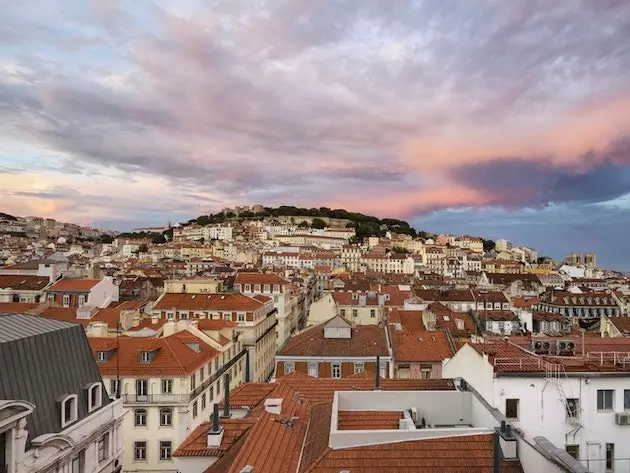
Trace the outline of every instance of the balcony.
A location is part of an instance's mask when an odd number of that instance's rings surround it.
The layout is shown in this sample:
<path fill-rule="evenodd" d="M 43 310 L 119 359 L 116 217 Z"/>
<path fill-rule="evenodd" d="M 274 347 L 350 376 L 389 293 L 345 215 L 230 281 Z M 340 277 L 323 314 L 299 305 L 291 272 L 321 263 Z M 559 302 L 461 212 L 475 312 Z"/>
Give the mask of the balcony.
<path fill-rule="evenodd" d="M 190 394 L 150 394 L 146 395 L 130 394 L 123 394 L 122 396 L 123 404 L 127 405 L 130 404 L 158 404 L 163 405 L 188 404 L 191 398 Z"/>

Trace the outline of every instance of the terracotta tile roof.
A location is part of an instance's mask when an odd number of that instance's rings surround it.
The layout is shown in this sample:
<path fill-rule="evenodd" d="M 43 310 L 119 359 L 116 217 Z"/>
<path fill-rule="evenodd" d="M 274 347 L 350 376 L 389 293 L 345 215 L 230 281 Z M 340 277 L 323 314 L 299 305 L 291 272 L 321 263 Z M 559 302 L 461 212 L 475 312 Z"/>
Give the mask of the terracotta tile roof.
<path fill-rule="evenodd" d="M 315 356 L 359 357 L 364 356 L 388 356 L 388 344 L 387 337 L 384 327 L 375 325 L 358 325 L 351 328 L 351 338 L 324 338 L 324 328 L 326 322 L 309 329 L 289 339 L 277 354 L 284 356 L 306 357 Z"/>
<path fill-rule="evenodd" d="M 243 407 L 251 409 L 261 404 L 264 400 L 264 399 L 278 386 L 272 383 L 246 383 L 233 390 L 230 394 L 230 405 L 236 408 Z"/>
<path fill-rule="evenodd" d="M 17 291 L 40 291 L 48 285 L 50 281 L 48 277 L 43 277 L 27 275 L 2 275 L 0 272 L 0 289 L 5 289 L 10 288 Z"/>
<path fill-rule="evenodd" d="M 97 362 L 101 374 L 105 376 L 113 375 L 118 372 L 123 376 L 187 376 L 194 372 L 201 366 L 219 356 L 219 352 L 204 342 L 188 332 L 178 332 L 168 337 L 162 338 L 136 338 L 132 337 L 106 338 L 88 338 L 93 353 L 101 351 L 112 352 L 106 362 Z M 141 352 L 154 352 L 154 357 L 150 363 L 141 363 Z M 199 343 L 199 352 L 188 346 L 191 341 Z"/>
<path fill-rule="evenodd" d="M 331 424 L 332 410 L 332 402 L 318 403 L 312 408 L 309 428 L 305 439 L 300 468 L 300 473 L 304 471 L 328 449 L 329 433 Z"/>
<path fill-rule="evenodd" d="M 388 429 L 395 430 L 399 429 L 399 420 L 403 418 L 403 414 L 399 411 L 338 411 L 338 424 L 337 426 L 339 430 L 371 430 Z"/>
<path fill-rule="evenodd" d="M 504 293 L 499 291 L 485 291 L 474 289 L 476 290 L 472 290 L 474 297 L 477 302 L 498 303 L 508 303 L 509 301 Z"/>
<path fill-rule="evenodd" d="M 37 308 L 39 304 L 35 303 L 28 303 L 6 302 L 0 302 L 0 312 L 13 313 L 11 312 L 20 313 L 24 313 L 32 310 Z"/>
<path fill-rule="evenodd" d="M 213 331 L 217 331 L 222 329 L 229 328 L 237 327 L 238 323 L 232 321 L 228 321 L 220 319 L 191 318 L 191 320 L 196 320 L 198 324 L 198 328 L 201 330 Z"/>
<path fill-rule="evenodd" d="M 622 334 L 630 336 L 630 317 L 624 316 L 614 317 L 608 318 L 611 322 Z"/>
<path fill-rule="evenodd" d="M 174 457 L 209 456 L 220 457 L 238 441 L 247 431 L 251 427 L 256 423 L 255 419 L 249 418 L 229 418 L 225 419 L 220 419 L 220 425 L 223 429 L 223 435 L 221 445 L 217 448 L 208 448 L 206 435 L 211 427 L 211 422 L 205 422 L 198 426 L 181 444 L 172 454 Z"/>
<path fill-rule="evenodd" d="M 224 452 L 222 456 L 202 473 L 226 473 L 235 461 L 241 450 L 251 430 L 249 428 L 233 445 L 231 448 Z"/>
<path fill-rule="evenodd" d="M 566 318 L 562 313 L 546 312 L 536 311 L 532 313 L 533 320 L 538 321 L 553 321 L 558 320 L 560 321 Z"/>
<path fill-rule="evenodd" d="M 62 279 L 54 284 L 49 290 L 49 292 L 88 292 L 99 283 L 102 281 L 98 279 Z"/>
<path fill-rule="evenodd" d="M 391 310 L 388 315 L 388 320 L 389 324 L 400 324 L 403 331 L 424 331 L 425 329 L 422 318 L 423 311 L 419 310 Z"/>
<path fill-rule="evenodd" d="M 502 321 L 518 321 L 519 319 L 517 315 L 513 311 L 491 310 L 484 310 L 479 313 L 479 317 L 481 320 Z"/>
<path fill-rule="evenodd" d="M 605 292 L 591 292 L 579 294 L 563 291 L 554 291 L 547 294 L 543 297 L 541 302 L 559 306 L 566 306 L 570 307 L 574 306 L 581 307 L 616 307 L 617 305 L 615 301 L 611 295 Z"/>
<path fill-rule="evenodd" d="M 46 318 L 70 322 L 80 323 L 86 327 L 91 321 L 91 319 L 87 319 L 77 320 L 76 315 L 77 308 L 71 307 L 56 307 L 52 306 L 45 309 L 40 315 Z"/>
<path fill-rule="evenodd" d="M 393 355 L 396 362 L 440 362 L 453 355 L 445 333 L 443 331 L 407 332 L 393 330 L 392 333 L 392 341 Z"/>
<path fill-rule="evenodd" d="M 240 285 L 248 284 L 253 285 L 258 284 L 262 285 L 266 284 L 273 285 L 278 285 L 282 286 L 290 282 L 276 274 L 272 273 L 241 272 L 236 274 L 235 284 L 242 284 Z"/>
<path fill-rule="evenodd" d="M 438 439 L 429 439 L 332 450 L 328 449 L 306 472 L 311 473 L 338 473 L 342 470 L 353 472 L 422 473 L 432 473 L 436 471 L 443 473 L 487 473 L 493 470 L 493 434 L 458 436 Z M 508 462 L 502 459 L 501 466 L 501 473 L 522 473 L 520 462 Z"/>
<path fill-rule="evenodd" d="M 526 309 L 531 309 L 533 305 L 537 304 L 541 301 L 540 300 L 539 298 L 531 297 L 517 297 L 512 301 L 512 305 L 517 308 Z"/>
<path fill-rule="evenodd" d="M 211 310 L 232 311 L 245 311 L 250 312 L 260 308 L 265 304 L 261 300 L 239 293 L 165 293 L 154 306 L 154 310 L 171 310 L 173 309 L 207 311 Z"/>

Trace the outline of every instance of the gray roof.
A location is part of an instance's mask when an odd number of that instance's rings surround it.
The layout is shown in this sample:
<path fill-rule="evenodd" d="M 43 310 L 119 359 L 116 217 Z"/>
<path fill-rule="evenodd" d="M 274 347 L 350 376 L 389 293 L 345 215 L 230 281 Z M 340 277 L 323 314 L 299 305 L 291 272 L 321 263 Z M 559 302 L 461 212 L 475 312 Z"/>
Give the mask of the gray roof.
<path fill-rule="evenodd" d="M 28 438 L 27 443 L 28 449 L 33 438 L 43 434 L 61 432 L 61 407 L 59 401 L 65 395 L 74 394 L 78 396 L 78 422 L 88 416 L 87 394 L 85 389 L 90 383 L 103 382 L 88 343 L 84 329 L 81 325 L 29 315 L 0 313 L 0 394 L 0 399 L 28 401 L 35 405 L 35 410 L 27 419 Z M 103 407 L 111 402 L 103 385 Z"/>

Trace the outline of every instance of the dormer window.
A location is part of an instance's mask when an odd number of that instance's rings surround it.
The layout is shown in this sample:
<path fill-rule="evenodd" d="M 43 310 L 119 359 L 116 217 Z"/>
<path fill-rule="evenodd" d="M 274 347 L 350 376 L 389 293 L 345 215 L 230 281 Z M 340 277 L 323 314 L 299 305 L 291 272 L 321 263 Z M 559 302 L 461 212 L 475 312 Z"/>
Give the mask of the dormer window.
<path fill-rule="evenodd" d="M 70 306 L 70 295 L 68 294 L 64 294 L 62 297 L 62 306 L 67 308 L 68 307 Z"/>
<path fill-rule="evenodd" d="M 61 427 L 64 428 L 70 424 L 77 421 L 78 415 L 78 397 L 75 393 L 71 395 L 69 395 L 62 399 L 61 404 Z"/>
<path fill-rule="evenodd" d="M 91 412 L 98 408 L 102 405 L 102 387 L 100 383 L 93 383 L 87 387 L 88 401 L 88 411 Z"/>
<path fill-rule="evenodd" d="M 151 362 L 151 352 L 146 351 L 142 351 L 144 352 L 141 352 L 141 363 L 143 363 L 147 364 Z"/>
<path fill-rule="evenodd" d="M 247 284 L 244 287 L 244 291 L 246 292 L 250 292 L 251 290 L 251 285 Z"/>
<path fill-rule="evenodd" d="M 98 351 L 97 354 L 96 358 L 97 362 L 106 362 L 107 360 L 107 352 L 103 351 Z"/>

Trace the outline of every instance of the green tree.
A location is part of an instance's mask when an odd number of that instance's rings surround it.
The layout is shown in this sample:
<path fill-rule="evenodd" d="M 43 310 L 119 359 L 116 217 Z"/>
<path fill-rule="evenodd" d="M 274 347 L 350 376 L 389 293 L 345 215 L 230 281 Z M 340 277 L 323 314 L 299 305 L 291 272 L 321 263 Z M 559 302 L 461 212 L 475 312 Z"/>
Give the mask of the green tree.
<path fill-rule="evenodd" d="M 483 243 L 483 248 L 484 252 L 489 252 L 494 250 L 495 248 L 495 242 L 492 240 L 488 240 L 482 239 Z"/>
<path fill-rule="evenodd" d="M 144 243 L 139 246 L 139 253 L 146 253 L 148 252 L 148 248 L 147 244 L 144 244 Z"/>
<path fill-rule="evenodd" d="M 311 223 L 311 227 L 317 229 L 322 229 L 326 228 L 326 222 L 319 218 L 314 218 Z"/>
<path fill-rule="evenodd" d="M 114 239 L 113 236 L 106 234 L 100 235 L 99 242 L 105 244 L 109 244 L 113 243 Z"/>
<path fill-rule="evenodd" d="M 307 221 L 303 221 L 297 226 L 300 228 L 308 228 L 309 226 L 308 222 Z"/>
<path fill-rule="evenodd" d="M 410 252 L 405 248 L 399 246 L 395 246 L 391 249 L 393 253 L 397 253 L 406 254 Z"/>

